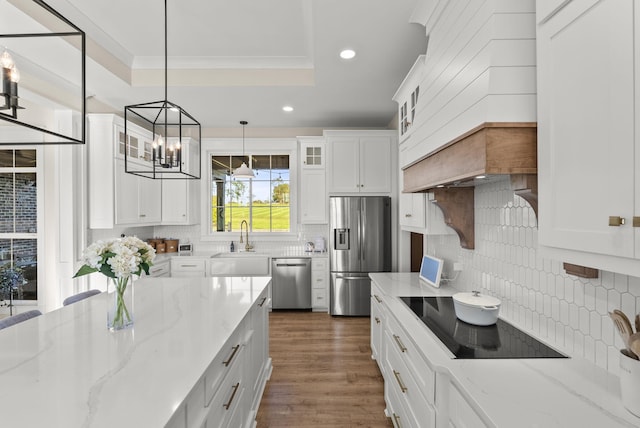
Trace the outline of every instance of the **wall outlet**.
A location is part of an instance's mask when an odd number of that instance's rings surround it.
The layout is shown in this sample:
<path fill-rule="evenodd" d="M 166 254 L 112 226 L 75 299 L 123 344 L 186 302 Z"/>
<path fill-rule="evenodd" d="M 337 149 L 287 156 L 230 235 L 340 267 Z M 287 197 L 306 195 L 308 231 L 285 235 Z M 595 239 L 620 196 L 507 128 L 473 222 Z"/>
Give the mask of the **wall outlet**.
<path fill-rule="evenodd" d="M 458 272 L 463 270 L 463 263 L 461 262 L 454 262 L 453 265 L 453 270 L 454 272 Z"/>

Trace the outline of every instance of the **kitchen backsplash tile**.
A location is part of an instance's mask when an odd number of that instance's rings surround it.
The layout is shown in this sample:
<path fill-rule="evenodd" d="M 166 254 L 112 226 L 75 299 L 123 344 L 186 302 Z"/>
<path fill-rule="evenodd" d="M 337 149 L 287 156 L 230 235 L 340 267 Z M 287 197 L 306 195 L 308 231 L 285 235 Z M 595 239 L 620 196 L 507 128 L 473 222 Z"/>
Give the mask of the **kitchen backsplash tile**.
<path fill-rule="evenodd" d="M 304 244 L 308 241 L 313 241 L 316 236 L 322 236 L 327 240 L 328 225 L 299 225 L 297 236 L 286 240 L 279 241 L 269 240 L 267 241 L 258 239 L 254 241 L 254 236 L 250 234 L 250 239 L 258 252 L 277 253 L 280 255 L 290 255 L 294 256 L 304 254 Z M 199 225 L 194 226 L 156 226 L 153 231 L 153 236 L 162 237 L 169 237 L 180 240 L 180 242 L 189 242 L 193 243 L 196 252 L 228 252 L 231 240 L 209 241 L 201 241 L 200 238 L 201 229 Z M 238 232 L 234 239 L 237 249 L 240 232 Z"/>
<path fill-rule="evenodd" d="M 567 275 L 563 270 L 561 262 L 540 257 L 537 251 L 537 220 L 534 212 L 527 202 L 513 193 L 508 177 L 475 187 L 475 251 L 460 248 L 457 235 L 431 235 L 426 237 L 426 253 L 445 259 L 445 274 L 453 279 L 452 263 L 460 260 L 463 264 L 463 270 L 453 282 L 457 287 L 467 291 L 477 289 L 502 299 L 501 315 L 509 321 L 535 334 L 571 356 L 582 357 L 615 374 L 619 372 L 619 350 L 623 345 L 607 312 L 619 307 L 630 317 L 640 311 L 640 278 L 602 271 L 597 279 L 585 279 Z"/>

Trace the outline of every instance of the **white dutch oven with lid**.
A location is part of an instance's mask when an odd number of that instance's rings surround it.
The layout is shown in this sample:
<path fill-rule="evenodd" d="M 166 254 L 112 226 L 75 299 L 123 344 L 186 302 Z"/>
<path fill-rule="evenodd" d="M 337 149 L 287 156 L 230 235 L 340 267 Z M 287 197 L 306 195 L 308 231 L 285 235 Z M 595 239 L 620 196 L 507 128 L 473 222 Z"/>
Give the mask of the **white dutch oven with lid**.
<path fill-rule="evenodd" d="M 493 325 L 497 322 L 501 301 L 493 296 L 482 295 L 477 291 L 469 292 L 457 293 L 453 295 L 454 308 L 457 318 L 470 324 L 481 326 Z"/>

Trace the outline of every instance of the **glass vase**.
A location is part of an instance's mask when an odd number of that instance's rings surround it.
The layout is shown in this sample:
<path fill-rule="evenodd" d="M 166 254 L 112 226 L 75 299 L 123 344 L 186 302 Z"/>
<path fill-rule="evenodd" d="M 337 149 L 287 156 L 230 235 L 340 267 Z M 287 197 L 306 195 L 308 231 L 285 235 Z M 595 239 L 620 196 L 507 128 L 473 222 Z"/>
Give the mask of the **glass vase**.
<path fill-rule="evenodd" d="M 123 329 L 133 325 L 134 321 L 134 296 L 133 277 L 130 276 L 122 278 L 108 278 L 108 301 L 107 326 L 109 330 L 114 331 Z"/>

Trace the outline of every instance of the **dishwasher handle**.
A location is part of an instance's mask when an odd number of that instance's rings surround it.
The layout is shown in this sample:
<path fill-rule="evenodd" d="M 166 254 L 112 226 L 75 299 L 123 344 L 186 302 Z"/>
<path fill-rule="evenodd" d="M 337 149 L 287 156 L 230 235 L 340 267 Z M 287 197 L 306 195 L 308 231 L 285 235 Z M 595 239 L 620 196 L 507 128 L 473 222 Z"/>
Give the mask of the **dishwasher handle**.
<path fill-rule="evenodd" d="M 298 264 L 289 263 L 286 263 L 282 264 L 276 264 L 276 267 L 305 267 L 308 265 L 306 264 L 302 264 L 304 263 Z"/>

